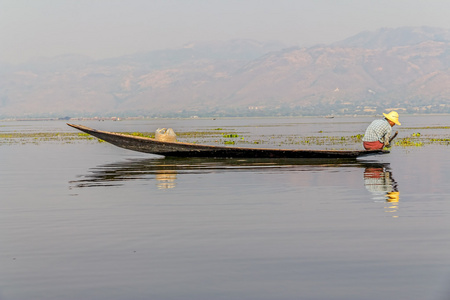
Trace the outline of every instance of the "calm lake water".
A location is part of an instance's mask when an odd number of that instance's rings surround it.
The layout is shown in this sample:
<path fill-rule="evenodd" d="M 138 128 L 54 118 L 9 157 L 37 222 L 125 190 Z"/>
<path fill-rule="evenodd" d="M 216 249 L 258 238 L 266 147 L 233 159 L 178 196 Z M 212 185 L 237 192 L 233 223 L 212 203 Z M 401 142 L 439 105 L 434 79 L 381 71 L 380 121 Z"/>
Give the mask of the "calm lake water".
<path fill-rule="evenodd" d="M 85 140 L 63 141 L 28 140 L 0 143 L 0 300 L 57 299 L 184 299 L 201 300 L 222 299 L 259 300 L 308 299 L 377 300 L 381 299 L 444 300 L 450 298 L 450 146 L 446 142 L 404 147 L 394 145 L 390 154 L 351 161 L 199 159 L 168 159 L 121 149 L 106 143 Z M 236 132 L 246 141 L 264 141 L 256 146 L 292 148 L 343 149 L 361 148 L 360 144 L 289 144 L 284 141 L 296 136 L 340 137 L 364 133 L 365 127 L 375 118 L 360 117 L 356 118 L 216 119 L 121 121 L 71 121 L 107 131 L 154 131 L 160 127 L 172 127 L 176 132 L 218 129 Z M 407 116 L 401 118 L 402 126 L 393 128 L 399 131 L 399 138 L 420 134 L 427 138 L 450 139 L 450 116 Z M 0 133 L 21 132 L 76 132 L 62 121 L 40 122 L 0 122 Z"/>

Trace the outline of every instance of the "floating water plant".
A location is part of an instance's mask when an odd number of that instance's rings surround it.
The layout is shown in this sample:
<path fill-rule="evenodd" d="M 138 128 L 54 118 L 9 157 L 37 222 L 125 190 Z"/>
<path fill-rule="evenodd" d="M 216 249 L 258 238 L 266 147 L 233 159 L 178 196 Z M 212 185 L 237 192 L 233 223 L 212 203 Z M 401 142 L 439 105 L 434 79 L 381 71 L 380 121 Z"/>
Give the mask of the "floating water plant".
<path fill-rule="evenodd" d="M 129 134 L 129 135 L 142 137 L 153 138 L 155 137 L 155 134 L 147 132 L 134 132 L 130 133 L 123 133 L 125 134 Z"/>
<path fill-rule="evenodd" d="M 225 138 L 237 138 L 240 136 L 237 134 L 223 134 L 221 135 Z"/>
<path fill-rule="evenodd" d="M 357 140 L 363 140 L 361 139 L 365 136 L 362 134 L 358 134 L 350 137 Z"/>
<path fill-rule="evenodd" d="M 424 145 L 423 142 L 417 142 L 413 141 L 409 138 L 405 138 L 396 142 L 396 145 L 406 147 L 414 146 L 415 147 L 420 147 Z"/>
<path fill-rule="evenodd" d="M 95 138 L 94 137 L 86 133 L 78 133 L 78 136 L 83 138 L 91 140 Z"/>
<path fill-rule="evenodd" d="M 342 133 L 331 134 L 325 135 L 324 130 L 319 130 L 315 135 L 289 134 L 261 134 L 245 132 L 242 126 L 230 129 L 218 127 L 207 128 L 201 131 L 192 130 L 184 132 L 180 131 L 176 131 L 178 141 L 183 142 L 201 144 L 217 144 L 236 145 L 253 144 L 281 146 L 284 147 L 288 146 L 299 149 L 305 148 L 309 148 L 317 146 L 321 148 L 327 147 L 358 148 L 362 148 L 362 142 L 363 134 L 346 135 Z M 0 145 L 11 144 L 25 144 L 29 143 L 36 144 L 45 142 L 58 143 L 92 142 L 97 141 L 97 139 L 85 133 L 71 132 L 36 132 L 30 131 L 20 132 L 0 132 Z M 450 135 L 448 131 L 450 127 L 446 126 L 434 126 L 432 127 L 420 127 L 402 128 L 403 136 L 408 136 L 403 139 L 397 138 L 394 143 L 398 146 L 405 147 L 420 147 L 433 144 L 443 145 L 447 146 L 450 145 Z M 154 132 L 121 132 L 121 133 L 136 136 L 154 138 Z"/>

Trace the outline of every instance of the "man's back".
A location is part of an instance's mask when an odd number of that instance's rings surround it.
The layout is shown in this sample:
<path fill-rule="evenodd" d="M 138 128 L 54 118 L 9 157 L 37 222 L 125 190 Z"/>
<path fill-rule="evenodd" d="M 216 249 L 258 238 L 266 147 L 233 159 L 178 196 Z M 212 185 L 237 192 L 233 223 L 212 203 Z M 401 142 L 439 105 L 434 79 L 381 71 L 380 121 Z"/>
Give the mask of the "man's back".
<path fill-rule="evenodd" d="M 368 127 L 363 138 L 363 141 L 368 142 L 381 141 L 379 142 L 385 143 L 389 138 L 392 132 L 392 128 L 388 121 L 385 119 L 377 119 L 379 120 L 374 120 Z"/>

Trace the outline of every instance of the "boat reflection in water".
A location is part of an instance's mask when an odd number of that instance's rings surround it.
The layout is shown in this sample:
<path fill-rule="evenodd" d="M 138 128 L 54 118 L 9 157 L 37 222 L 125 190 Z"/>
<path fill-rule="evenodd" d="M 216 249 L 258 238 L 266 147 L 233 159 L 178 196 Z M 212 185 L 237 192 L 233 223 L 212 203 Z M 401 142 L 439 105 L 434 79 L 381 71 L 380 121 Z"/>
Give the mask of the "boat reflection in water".
<path fill-rule="evenodd" d="M 229 159 L 219 158 L 215 159 L 211 158 L 175 158 L 157 159 L 154 158 L 150 159 L 132 159 L 109 164 L 100 165 L 90 169 L 88 174 L 82 175 L 80 179 L 75 181 L 69 182 L 76 187 L 113 186 L 119 186 L 124 185 L 126 181 L 137 180 L 156 180 L 156 186 L 160 189 L 168 189 L 175 188 L 178 177 L 188 174 L 202 174 L 235 171 L 244 172 L 249 172 L 269 170 L 284 170 L 311 171 L 312 169 L 323 168 L 355 167 L 360 168 L 365 167 L 353 159 L 336 160 L 318 159 Z"/>
<path fill-rule="evenodd" d="M 393 217 L 398 217 L 397 213 L 398 211 L 398 205 L 400 194 L 397 183 L 392 176 L 392 172 L 389 167 L 389 164 L 374 164 L 370 165 L 367 165 L 364 172 L 364 183 L 367 190 L 372 194 L 375 201 L 381 201 L 386 202 L 385 211 L 393 214 Z"/>
<path fill-rule="evenodd" d="M 374 200 L 392 203 L 386 209 L 395 213 L 398 207 L 396 203 L 400 200 L 397 184 L 393 178 L 388 164 L 360 162 L 355 160 L 351 160 L 297 159 L 233 159 L 177 158 L 153 159 L 139 159 L 127 160 L 110 164 L 101 165 L 90 169 L 88 174 L 82 175 L 80 179 L 69 183 L 74 187 L 117 186 L 124 185 L 126 181 L 139 180 L 155 180 L 157 189 L 175 189 L 178 177 L 188 174 L 203 174 L 233 171 L 250 172 L 269 170 L 311 171 L 322 170 L 330 168 L 355 168 L 364 169 L 364 183 L 367 190 L 372 193 Z"/>
<path fill-rule="evenodd" d="M 157 185 L 158 189 L 168 189 L 175 188 L 176 184 L 175 182 L 177 178 L 177 171 L 175 170 L 159 170 L 161 171 L 156 171 L 155 178 L 157 181 Z"/>

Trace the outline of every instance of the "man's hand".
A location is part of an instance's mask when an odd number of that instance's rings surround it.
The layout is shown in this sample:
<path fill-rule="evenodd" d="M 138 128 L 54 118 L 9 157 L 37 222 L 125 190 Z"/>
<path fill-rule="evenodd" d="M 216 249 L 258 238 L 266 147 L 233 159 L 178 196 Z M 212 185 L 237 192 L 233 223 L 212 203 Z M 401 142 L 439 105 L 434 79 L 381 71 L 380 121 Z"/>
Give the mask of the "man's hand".
<path fill-rule="evenodd" d="M 390 138 L 388 144 L 398 135 L 398 131 L 396 131 L 394 135 Z"/>

